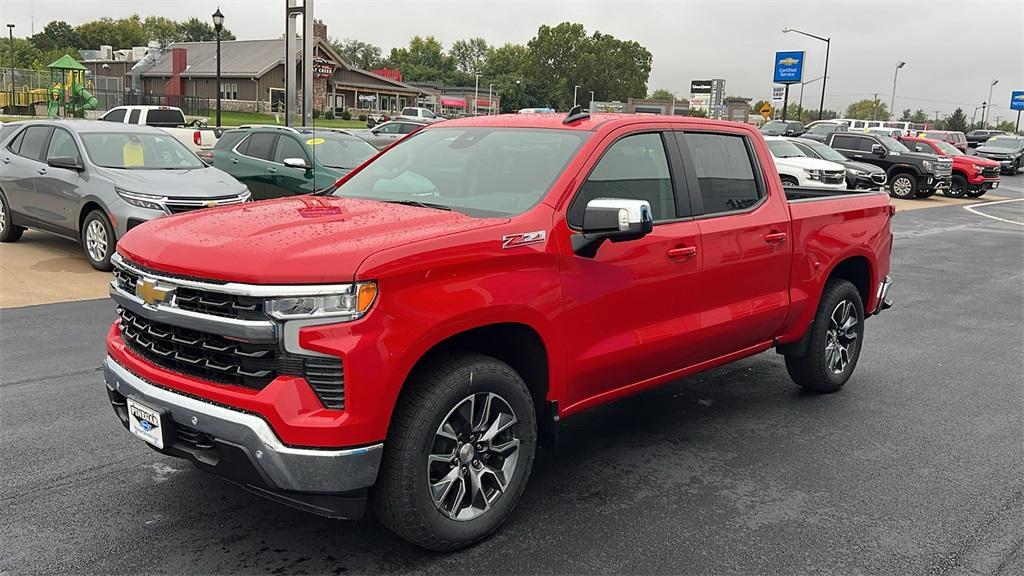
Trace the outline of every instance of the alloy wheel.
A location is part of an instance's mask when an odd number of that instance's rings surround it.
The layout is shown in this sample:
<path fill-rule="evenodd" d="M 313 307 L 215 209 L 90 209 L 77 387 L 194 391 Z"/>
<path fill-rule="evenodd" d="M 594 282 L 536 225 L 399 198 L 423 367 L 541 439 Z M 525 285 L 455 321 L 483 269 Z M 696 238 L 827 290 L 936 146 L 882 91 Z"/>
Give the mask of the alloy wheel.
<path fill-rule="evenodd" d="M 912 191 L 912 182 L 906 177 L 896 178 L 892 184 L 893 190 L 896 195 L 900 197 L 905 197 L 910 195 Z"/>
<path fill-rule="evenodd" d="M 514 475 L 518 459 L 520 442 L 516 425 L 518 421 L 510 404 L 497 393 L 483 392 L 473 394 L 463 399 L 446 415 L 435 434 L 430 453 L 427 457 L 427 476 L 433 503 L 440 512 L 452 520 L 461 521 L 473 520 L 490 510 L 504 494 Z"/>
<path fill-rule="evenodd" d="M 6 210 L 4 202 L 0 199 L 0 235 L 2 235 L 6 228 Z"/>
<path fill-rule="evenodd" d="M 106 229 L 101 221 L 95 219 L 89 222 L 86 233 L 86 248 L 89 255 L 95 262 L 102 262 L 105 258 L 107 254 L 108 241 Z"/>
<path fill-rule="evenodd" d="M 830 317 L 829 327 L 826 333 L 826 343 L 825 347 L 827 368 L 834 374 L 842 374 L 850 363 L 857 338 L 857 328 L 859 321 L 855 306 L 850 300 L 843 300 L 837 304 Z"/>

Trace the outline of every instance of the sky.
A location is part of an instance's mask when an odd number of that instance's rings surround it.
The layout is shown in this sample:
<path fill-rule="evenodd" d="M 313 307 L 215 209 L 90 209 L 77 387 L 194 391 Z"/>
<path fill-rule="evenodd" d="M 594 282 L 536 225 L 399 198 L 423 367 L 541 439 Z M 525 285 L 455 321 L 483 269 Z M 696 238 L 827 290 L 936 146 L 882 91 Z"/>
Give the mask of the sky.
<path fill-rule="evenodd" d="M 806 50 L 804 77 L 807 81 L 824 75 L 825 43 L 793 33 L 781 33 L 786 26 L 832 39 L 825 107 L 844 109 L 849 102 L 877 95 L 887 105 L 892 95 L 894 69 L 900 61 L 908 62 L 898 75 L 895 109 L 924 109 L 930 116 L 947 114 L 960 105 L 969 116 L 988 98 L 990 84 L 995 79 L 990 120 L 1017 118 L 1008 108 L 1011 90 L 1024 90 L 1024 0 L 887 0 L 805 1 L 589 0 L 446 0 L 314 0 L 314 16 L 325 21 L 330 38 L 355 38 L 381 46 L 386 56 L 392 47 L 405 45 L 413 35 L 433 35 L 447 47 L 456 40 L 480 36 L 493 45 L 529 42 L 540 25 L 570 21 L 583 23 L 589 34 L 596 31 L 641 43 L 654 55 L 649 90 L 664 88 L 688 98 L 690 80 L 724 78 L 728 95 L 770 99 L 774 51 Z M 29 36 L 32 26 L 39 32 L 49 20 L 62 19 L 74 25 L 103 16 L 158 15 L 180 20 L 193 16 L 207 19 L 219 5 L 226 18 L 226 26 L 240 39 L 277 38 L 284 32 L 284 0 L 13 0 L 0 0 L 0 20 L 16 25 L 15 35 Z M 817 107 L 821 88 L 820 80 L 804 87 L 804 106 Z M 800 87 L 791 87 L 790 102 L 798 100 Z"/>

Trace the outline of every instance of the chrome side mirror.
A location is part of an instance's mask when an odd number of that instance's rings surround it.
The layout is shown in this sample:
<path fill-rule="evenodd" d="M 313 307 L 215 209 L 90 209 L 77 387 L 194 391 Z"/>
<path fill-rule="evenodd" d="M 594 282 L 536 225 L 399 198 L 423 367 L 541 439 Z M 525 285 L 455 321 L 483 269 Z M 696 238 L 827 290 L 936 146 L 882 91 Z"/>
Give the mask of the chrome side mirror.
<path fill-rule="evenodd" d="M 640 239 L 650 233 L 653 228 L 653 215 L 649 202 L 642 200 L 610 198 L 597 198 L 589 201 L 584 212 L 582 231 L 574 235 L 571 240 L 574 252 L 581 257 L 593 258 L 601 244 L 606 240 L 618 242 Z"/>
<path fill-rule="evenodd" d="M 292 168 L 295 168 L 307 170 L 311 168 L 308 164 L 305 159 L 301 158 L 285 158 L 283 161 L 284 166 Z"/>

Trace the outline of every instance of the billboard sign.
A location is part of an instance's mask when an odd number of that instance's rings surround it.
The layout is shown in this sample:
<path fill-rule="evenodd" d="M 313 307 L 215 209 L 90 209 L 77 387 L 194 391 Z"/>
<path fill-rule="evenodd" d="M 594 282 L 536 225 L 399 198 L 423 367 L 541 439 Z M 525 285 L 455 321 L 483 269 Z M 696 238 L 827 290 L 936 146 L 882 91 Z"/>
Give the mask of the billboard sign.
<path fill-rule="evenodd" d="M 1018 111 L 1024 110 L 1024 91 L 1013 91 L 1011 94 L 1010 109 Z"/>
<path fill-rule="evenodd" d="M 802 80 L 802 73 L 804 58 L 804 51 L 787 51 L 785 52 L 777 52 L 775 55 L 774 78 L 774 83 L 787 84 L 800 83 Z"/>
<path fill-rule="evenodd" d="M 691 82 L 691 94 L 710 94 L 712 90 L 712 80 L 695 80 Z"/>

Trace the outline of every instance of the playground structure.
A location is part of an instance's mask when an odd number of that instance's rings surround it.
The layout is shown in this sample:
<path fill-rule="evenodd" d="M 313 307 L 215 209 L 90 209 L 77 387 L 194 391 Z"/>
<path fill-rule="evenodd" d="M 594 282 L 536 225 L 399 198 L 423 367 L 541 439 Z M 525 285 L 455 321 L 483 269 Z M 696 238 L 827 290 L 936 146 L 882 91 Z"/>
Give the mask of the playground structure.
<path fill-rule="evenodd" d="M 89 83 L 86 79 L 86 68 L 80 63 L 69 55 L 65 55 L 46 67 L 50 70 L 51 80 L 47 109 L 47 117 L 84 117 L 87 110 L 95 110 L 98 104 L 97 98 L 88 91 Z"/>

